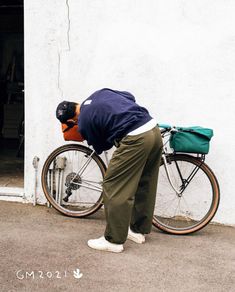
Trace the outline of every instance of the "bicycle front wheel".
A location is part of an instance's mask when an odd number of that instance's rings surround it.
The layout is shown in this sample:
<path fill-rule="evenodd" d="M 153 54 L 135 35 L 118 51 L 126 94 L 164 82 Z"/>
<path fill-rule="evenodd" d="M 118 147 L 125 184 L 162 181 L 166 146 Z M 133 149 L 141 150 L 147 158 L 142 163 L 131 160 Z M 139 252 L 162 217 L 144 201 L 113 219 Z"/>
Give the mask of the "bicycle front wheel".
<path fill-rule="evenodd" d="M 69 144 L 58 148 L 51 153 L 45 162 L 42 171 L 41 181 L 44 194 L 51 205 L 60 212 L 68 216 L 75 217 L 85 217 L 97 211 L 102 205 L 102 183 L 106 168 L 105 164 L 100 157 L 89 148 L 81 145 L 73 144 Z"/>
<path fill-rule="evenodd" d="M 212 171 L 205 163 L 198 159 L 189 155 L 179 154 L 174 154 L 167 156 L 167 167 L 173 184 L 180 193 L 179 195 L 172 187 L 167 176 L 167 173 L 163 161 L 159 170 L 159 180 L 153 220 L 153 225 L 165 232 L 173 234 L 188 234 L 199 230 L 207 225 L 214 216 L 218 208 L 220 195 L 219 186 L 216 178 Z"/>

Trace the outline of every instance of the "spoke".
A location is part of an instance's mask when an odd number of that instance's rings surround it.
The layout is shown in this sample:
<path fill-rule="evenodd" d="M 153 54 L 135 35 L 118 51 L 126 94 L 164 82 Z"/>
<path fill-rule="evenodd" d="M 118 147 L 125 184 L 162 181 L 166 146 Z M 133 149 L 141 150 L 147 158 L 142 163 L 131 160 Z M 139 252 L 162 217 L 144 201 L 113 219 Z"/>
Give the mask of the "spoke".
<path fill-rule="evenodd" d="M 178 203 L 173 217 L 174 219 L 176 217 L 176 213 L 178 208 L 180 204 L 180 200 L 179 198 Z"/>
<path fill-rule="evenodd" d="M 162 204 L 167 205 L 168 205 L 166 209 L 164 208 L 165 211 L 169 209 L 175 200 L 176 200 L 178 196 L 176 194 L 173 198 L 173 199 L 163 202 L 160 206 L 160 207 L 164 205 Z M 159 203 L 156 207 L 157 209 L 161 209 L 159 207 Z"/>
<path fill-rule="evenodd" d="M 190 215 L 189 217 L 187 213 L 192 214 L 190 211 L 187 211 L 185 215 L 185 219 L 187 220 L 185 220 L 189 227 L 189 225 L 190 225 L 192 221 L 196 221 L 197 223 L 197 220 L 193 218 L 190 217 Z M 183 200 L 188 207 L 188 205 L 186 201 L 185 198 L 181 197 L 183 198 Z"/>
<path fill-rule="evenodd" d="M 164 172 L 163 171 L 161 172 L 160 177 L 161 179 L 163 179 L 164 181 L 168 185 L 169 184 L 169 181 L 165 173 L 165 169 Z M 164 173 L 164 174 L 163 174 Z"/>
<path fill-rule="evenodd" d="M 97 161 L 89 155 L 90 151 L 84 152 L 81 150 L 68 146 L 68 150 L 64 147 L 65 150 L 56 155 L 52 158 L 49 166 L 48 167 L 46 179 L 46 184 L 50 193 L 49 194 L 53 201 L 52 205 L 55 207 L 60 206 L 66 210 L 65 212 L 85 212 L 92 209 L 93 205 L 95 209 L 101 203 L 102 183 L 103 178 L 102 169 Z M 59 170 L 55 170 L 54 164 L 58 157 L 62 157 L 66 158 L 66 166 L 60 170 L 61 173 L 60 180 L 58 176 Z M 62 193 L 62 199 L 60 202 L 55 200 L 55 196 L 53 194 L 53 190 L 56 190 L 56 194 Z M 64 202 L 65 197 L 68 201 Z M 61 181 L 61 187 L 59 184 Z M 81 173 L 83 174 L 81 178 Z"/>
<path fill-rule="evenodd" d="M 187 205 L 187 210 L 186 214 L 188 211 L 188 214 L 192 214 L 192 212 L 188 210 L 190 210 L 190 209 L 188 204 L 185 198 L 183 197 L 185 196 L 182 196 L 183 202 L 184 200 L 186 207 Z M 193 220 L 190 218 L 189 216 L 190 220 Z M 187 219 L 186 221 L 188 221 Z M 187 216 L 187 218 L 188 218 L 188 217 Z"/>
<path fill-rule="evenodd" d="M 181 159 L 181 155 L 176 155 L 177 169 L 173 155 L 171 163 L 168 163 L 168 168 L 171 180 L 173 184 L 177 188 L 182 185 L 182 179 L 189 180 L 189 183 L 180 197 L 171 197 L 174 193 L 165 172 L 165 168 L 161 167 L 160 171 L 159 180 L 158 191 L 156 199 L 156 205 L 154 213 L 156 220 L 161 224 L 169 229 L 180 230 L 184 229 L 189 230 L 203 221 L 210 210 L 213 198 L 213 189 L 207 175 L 203 168 L 198 168 L 198 164 L 186 157 Z"/>

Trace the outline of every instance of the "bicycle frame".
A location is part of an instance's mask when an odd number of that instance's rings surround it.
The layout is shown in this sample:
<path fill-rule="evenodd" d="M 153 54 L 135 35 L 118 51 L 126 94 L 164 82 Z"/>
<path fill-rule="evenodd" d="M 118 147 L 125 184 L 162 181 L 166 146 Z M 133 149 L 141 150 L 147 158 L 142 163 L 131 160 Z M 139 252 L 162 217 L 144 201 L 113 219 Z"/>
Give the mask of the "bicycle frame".
<path fill-rule="evenodd" d="M 205 154 L 189 153 L 179 153 L 174 151 L 169 144 L 170 136 L 175 129 L 170 126 L 160 126 L 163 140 L 162 157 L 159 178 L 158 192 L 156 195 L 156 206 L 154 210 L 153 222 L 154 226 L 166 232 L 173 234 L 186 234 L 194 232 L 201 229 L 209 223 L 215 214 L 219 204 L 219 186 L 213 171 L 205 164 Z M 103 189 L 103 179 L 113 151 L 104 151 L 100 158 L 93 149 L 83 145 L 72 144 L 62 146 L 54 150 L 48 157 L 42 169 L 42 187 L 48 201 L 48 206 L 52 205 L 57 210 L 63 214 L 78 218 L 87 216 L 95 212 L 102 207 L 103 201 L 102 193 Z"/>
<path fill-rule="evenodd" d="M 169 170 L 167 161 L 167 157 L 169 154 L 166 150 L 165 145 L 169 142 L 169 138 L 164 144 L 163 147 L 162 158 L 167 177 L 170 184 L 172 188 L 176 193 L 179 197 L 180 197 L 200 168 L 200 166 L 204 163 L 205 157 L 206 156 L 203 156 L 199 158 L 201 161 L 201 165 L 195 167 L 190 174 L 187 179 L 183 178 L 179 167 L 177 163 L 178 162 L 175 162 L 177 170 L 181 179 L 182 183 L 182 184 L 179 189 L 175 186 L 171 177 Z M 102 187 L 97 186 L 97 184 L 101 184 L 102 183 L 89 181 L 83 179 L 82 182 L 83 183 L 75 182 L 74 181 L 77 177 L 81 177 L 86 168 L 89 164 L 92 159 L 93 154 L 94 156 L 95 150 L 91 148 L 89 148 L 93 150 L 92 151 L 87 160 L 81 167 L 77 173 L 70 182 L 81 187 L 84 187 L 89 189 L 98 191 L 102 192 Z M 172 131 L 176 131 L 177 130 L 173 127 L 170 129 L 163 129 L 161 132 L 163 138 L 167 136 L 168 135 L 170 136 Z M 107 166 L 109 163 L 108 151 L 104 151 L 105 162 Z"/>
<path fill-rule="evenodd" d="M 72 184 L 77 185 L 80 187 L 84 187 L 89 189 L 98 191 L 102 192 L 102 187 L 99 187 L 95 185 L 97 184 L 102 184 L 102 182 L 93 182 L 86 180 L 83 179 L 82 183 L 74 182 L 74 181 L 77 177 L 81 177 L 84 172 L 92 159 L 92 157 L 95 153 L 95 151 L 93 148 L 92 151 L 90 155 L 88 156 L 88 160 L 84 163 L 76 174 L 73 178 L 70 183 L 74 183 Z M 107 164 L 108 164 L 108 156 L 107 151 L 105 151 L 105 155 Z M 96 184 L 93 184 L 94 183 Z"/>

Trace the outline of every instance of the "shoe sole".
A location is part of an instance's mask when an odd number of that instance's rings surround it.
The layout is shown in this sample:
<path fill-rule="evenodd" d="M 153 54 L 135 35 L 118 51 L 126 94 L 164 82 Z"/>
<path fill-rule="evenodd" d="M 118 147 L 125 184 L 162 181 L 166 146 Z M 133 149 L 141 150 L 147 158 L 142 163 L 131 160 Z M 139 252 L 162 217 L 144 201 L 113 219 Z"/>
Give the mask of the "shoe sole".
<path fill-rule="evenodd" d="M 102 251 L 107 251 L 115 253 L 119 253 L 123 251 L 124 249 L 123 248 L 118 250 L 116 250 L 106 247 L 108 248 L 99 248 L 95 246 L 94 246 L 88 242 L 89 243 L 87 243 L 90 248 Z"/>
<path fill-rule="evenodd" d="M 142 244 L 146 241 L 144 240 L 140 240 L 136 238 L 131 236 L 131 235 L 128 234 L 127 240 L 128 239 L 134 242 L 140 244 Z"/>

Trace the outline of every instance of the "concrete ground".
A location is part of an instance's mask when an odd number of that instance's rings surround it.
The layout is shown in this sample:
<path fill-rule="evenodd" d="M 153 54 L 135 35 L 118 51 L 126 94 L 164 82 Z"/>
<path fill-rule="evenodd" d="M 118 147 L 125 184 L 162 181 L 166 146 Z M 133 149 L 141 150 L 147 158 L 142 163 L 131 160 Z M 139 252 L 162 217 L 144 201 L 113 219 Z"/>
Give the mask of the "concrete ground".
<path fill-rule="evenodd" d="M 0 291 L 104 291 L 197 291 L 235 291 L 235 228 L 211 225 L 193 235 L 187 236 L 175 236 L 164 234 L 154 228 L 152 233 L 147 237 L 147 241 L 143 245 L 128 241 L 125 245 L 125 252 L 118 254 L 91 250 L 86 244 L 87 240 L 102 235 L 105 225 L 103 210 L 86 219 L 78 219 L 66 217 L 47 207 L 0 201 Z"/>

